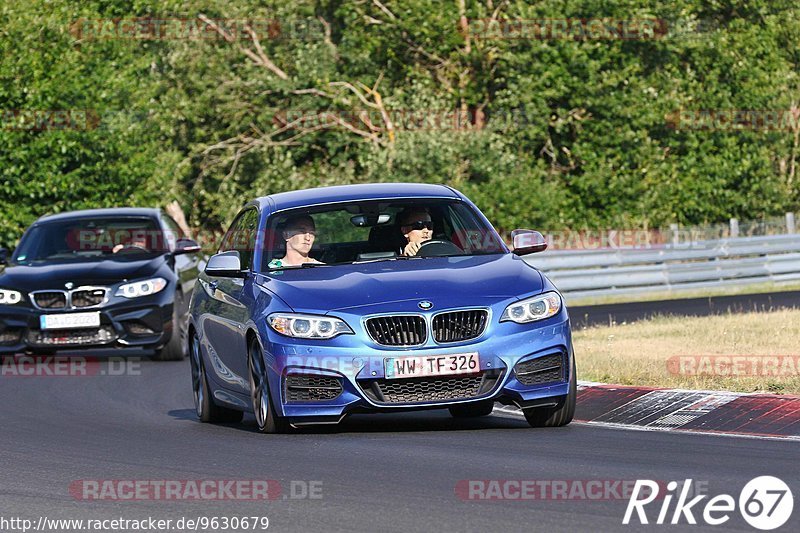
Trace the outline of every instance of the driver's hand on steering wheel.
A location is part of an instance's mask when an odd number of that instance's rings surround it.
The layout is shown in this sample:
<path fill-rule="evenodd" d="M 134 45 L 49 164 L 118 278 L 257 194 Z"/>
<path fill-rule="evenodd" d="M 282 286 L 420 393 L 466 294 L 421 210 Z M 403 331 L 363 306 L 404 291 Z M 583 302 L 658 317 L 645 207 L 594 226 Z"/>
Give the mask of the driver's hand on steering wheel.
<path fill-rule="evenodd" d="M 422 238 L 421 240 L 409 242 L 403 249 L 403 255 L 408 257 L 415 256 L 423 244 L 433 239 L 430 235 L 426 238 Z"/>
<path fill-rule="evenodd" d="M 120 243 L 113 247 L 112 252 L 114 254 L 125 251 L 147 251 L 147 247 L 146 243 L 138 241 L 132 241 L 124 244 Z"/>
<path fill-rule="evenodd" d="M 417 252 L 420 248 L 423 241 L 416 242 L 410 242 L 404 247 L 403 251 L 403 255 L 408 257 L 415 256 Z"/>

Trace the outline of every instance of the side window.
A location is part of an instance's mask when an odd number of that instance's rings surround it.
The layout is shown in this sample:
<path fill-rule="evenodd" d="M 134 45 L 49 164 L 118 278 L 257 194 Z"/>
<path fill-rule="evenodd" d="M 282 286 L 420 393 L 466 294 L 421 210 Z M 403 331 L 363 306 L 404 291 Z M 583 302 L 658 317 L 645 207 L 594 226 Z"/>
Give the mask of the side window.
<path fill-rule="evenodd" d="M 175 220 L 168 215 L 162 215 L 162 221 L 166 229 L 166 234 L 164 240 L 169 246 L 169 248 L 174 250 L 176 241 L 184 237 L 184 234 Z"/>
<path fill-rule="evenodd" d="M 231 225 L 228 230 L 223 236 L 221 240 L 220 245 L 216 253 L 220 253 L 229 250 L 230 237 L 234 229 L 234 225 Z"/>
<path fill-rule="evenodd" d="M 241 263 L 243 269 L 252 269 L 252 259 L 254 251 L 258 224 L 258 211 L 251 208 L 239 215 L 232 225 L 223 239 L 222 243 L 218 252 L 229 251 L 233 250 L 238 251 L 240 255 Z"/>
<path fill-rule="evenodd" d="M 231 224 L 227 231 L 224 235 L 222 239 L 217 253 L 234 250 L 233 243 L 234 236 L 237 234 L 237 228 L 240 224 L 242 220 L 243 214 L 239 214 L 234 220 Z"/>
<path fill-rule="evenodd" d="M 237 242 L 236 248 L 240 253 L 243 268 L 248 269 L 252 269 L 252 261 L 255 247 L 258 225 L 258 211 L 255 209 L 249 209 L 242 218 L 242 233 Z"/>

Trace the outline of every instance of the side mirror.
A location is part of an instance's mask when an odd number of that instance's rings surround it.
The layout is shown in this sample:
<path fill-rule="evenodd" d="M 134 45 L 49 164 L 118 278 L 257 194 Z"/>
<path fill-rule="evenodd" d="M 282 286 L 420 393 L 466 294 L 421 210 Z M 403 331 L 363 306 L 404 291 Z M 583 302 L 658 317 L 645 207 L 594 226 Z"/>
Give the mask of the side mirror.
<path fill-rule="evenodd" d="M 522 229 L 517 229 L 512 231 L 513 251 L 514 254 L 520 256 L 543 251 L 548 247 L 547 242 L 541 233 L 537 231 Z"/>
<path fill-rule="evenodd" d="M 186 238 L 182 238 L 177 240 L 173 254 L 177 255 L 193 253 L 201 252 L 201 246 L 195 241 L 191 239 Z"/>
<path fill-rule="evenodd" d="M 8 249 L 4 248 L 0 248 L 0 264 L 7 264 L 8 258 L 10 254 Z"/>
<path fill-rule="evenodd" d="M 205 273 L 214 277 L 225 277 L 242 278 L 247 274 L 242 270 L 240 256 L 238 251 L 226 251 L 212 256 L 209 260 L 205 268 Z"/>

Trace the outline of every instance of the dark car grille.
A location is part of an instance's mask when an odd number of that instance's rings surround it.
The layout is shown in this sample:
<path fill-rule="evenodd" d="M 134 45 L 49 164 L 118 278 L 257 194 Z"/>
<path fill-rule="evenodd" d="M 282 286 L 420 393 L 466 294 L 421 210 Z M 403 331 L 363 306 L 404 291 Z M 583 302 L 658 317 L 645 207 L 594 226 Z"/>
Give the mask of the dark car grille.
<path fill-rule="evenodd" d="M 34 302 L 39 307 L 45 309 L 62 309 L 66 307 L 67 301 L 66 293 L 59 291 L 36 292 L 33 296 Z"/>
<path fill-rule="evenodd" d="M 70 291 L 38 291 L 32 294 L 34 304 L 38 307 L 45 310 L 70 308 L 77 309 L 99 306 L 105 302 L 108 291 L 108 289 L 103 287 L 94 287 L 96 288 L 77 289 Z"/>
<path fill-rule="evenodd" d="M 114 341 L 116 337 L 114 330 L 111 326 L 102 326 L 97 328 L 57 331 L 45 331 L 31 330 L 28 334 L 28 341 L 30 345 L 45 346 L 69 346 L 92 345 L 107 344 Z"/>
<path fill-rule="evenodd" d="M 106 293 L 106 289 L 98 288 L 99 289 L 77 290 L 71 293 L 71 300 L 72 306 L 76 308 L 82 308 L 96 306 L 101 304 L 105 301 Z"/>
<path fill-rule="evenodd" d="M 288 374 L 285 379 L 285 397 L 287 402 L 298 402 L 325 401 L 334 399 L 340 395 L 343 389 L 340 379 L 335 377 L 305 374 Z"/>
<path fill-rule="evenodd" d="M 515 367 L 515 373 L 518 381 L 525 385 L 535 385 L 553 382 L 564 381 L 564 353 L 545 356 L 519 363 Z"/>
<path fill-rule="evenodd" d="M 426 325 L 423 317 L 414 315 L 399 315 L 397 316 L 387 316 L 371 318 L 366 321 L 367 330 L 370 336 L 376 343 L 387 346 L 407 346 L 420 345 L 425 342 L 426 334 Z"/>
<path fill-rule="evenodd" d="M 475 338 L 482 334 L 487 324 L 488 314 L 487 310 L 468 310 L 443 313 L 435 316 L 432 323 L 432 330 L 435 341 L 439 343 L 463 341 Z"/>
<path fill-rule="evenodd" d="M 444 401 L 473 398 L 491 392 L 495 387 L 501 375 L 500 371 L 488 371 L 481 374 L 462 376 L 449 376 L 425 377 L 402 379 L 381 379 L 365 381 L 358 383 L 369 398 L 376 403 L 395 404 Z"/>

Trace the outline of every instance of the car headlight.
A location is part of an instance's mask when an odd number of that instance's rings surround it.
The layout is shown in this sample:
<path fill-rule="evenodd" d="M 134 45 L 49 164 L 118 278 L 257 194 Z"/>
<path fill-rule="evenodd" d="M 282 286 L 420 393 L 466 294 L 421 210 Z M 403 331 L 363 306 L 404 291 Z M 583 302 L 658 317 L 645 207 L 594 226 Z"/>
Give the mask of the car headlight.
<path fill-rule="evenodd" d="M 115 296 L 119 296 L 127 298 L 134 298 L 156 294 L 165 288 L 167 284 L 166 280 L 162 278 L 154 278 L 152 279 L 144 280 L 125 284 L 120 286 L 116 291 Z"/>
<path fill-rule="evenodd" d="M 544 319 L 554 316 L 561 310 L 561 298 L 556 292 L 549 292 L 533 297 L 512 304 L 507 307 L 500 318 L 500 321 L 513 321 L 517 323 L 527 323 Z"/>
<path fill-rule="evenodd" d="M 353 333 L 349 326 L 343 321 L 337 318 L 321 316 L 308 315 L 289 313 L 276 313 L 268 316 L 267 321 L 271 328 L 275 331 L 279 333 L 290 337 L 312 339 L 330 339 L 340 334 L 349 333 Z"/>
<path fill-rule="evenodd" d="M 0 289 L 0 305 L 13 305 L 19 303 L 22 299 L 22 295 L 20 292 L 12 290 Z"/>

